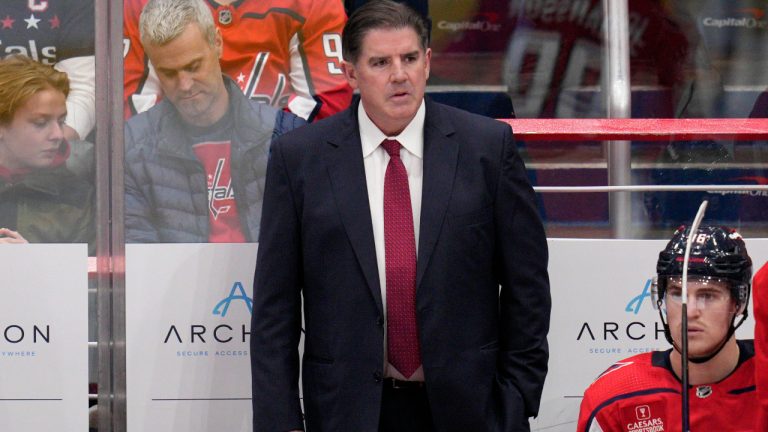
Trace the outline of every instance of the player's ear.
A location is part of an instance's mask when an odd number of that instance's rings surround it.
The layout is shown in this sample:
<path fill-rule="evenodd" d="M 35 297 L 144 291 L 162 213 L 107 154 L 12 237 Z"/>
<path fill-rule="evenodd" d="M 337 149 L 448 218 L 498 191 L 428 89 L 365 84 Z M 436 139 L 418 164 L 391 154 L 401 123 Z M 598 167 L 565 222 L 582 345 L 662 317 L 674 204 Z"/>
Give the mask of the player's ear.
<path fill-rule="evenodd" d="M 746 304 L 743 302 L 738 302 L 734 300 L 731 300 L 733 313 L 737 316 L 743 314 L 746 308 Z"/>

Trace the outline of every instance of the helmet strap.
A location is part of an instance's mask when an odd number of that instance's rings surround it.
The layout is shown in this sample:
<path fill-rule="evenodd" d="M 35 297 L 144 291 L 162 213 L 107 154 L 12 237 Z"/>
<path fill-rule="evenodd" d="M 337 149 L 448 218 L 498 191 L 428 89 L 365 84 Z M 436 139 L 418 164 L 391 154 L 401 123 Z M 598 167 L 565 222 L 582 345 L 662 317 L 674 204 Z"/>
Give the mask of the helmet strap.
<path fill-rule="evenodd" d="M 659 315 L 663 325 L 665 337 L 668 342 L 679 351 L 673 339 L 672 338 L 669 326 L 665 319 L 664 314 L 664 310 L 663 303 L 661 297 L 657 301 L 657 308 L 659 312 Z"/>

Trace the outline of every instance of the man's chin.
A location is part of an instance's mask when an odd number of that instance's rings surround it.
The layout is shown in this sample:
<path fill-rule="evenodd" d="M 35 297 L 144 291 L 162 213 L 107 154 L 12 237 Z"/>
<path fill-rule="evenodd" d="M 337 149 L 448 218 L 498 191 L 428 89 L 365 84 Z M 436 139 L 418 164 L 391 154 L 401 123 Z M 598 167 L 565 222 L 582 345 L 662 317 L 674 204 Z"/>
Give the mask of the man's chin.
<path fill-rule="evenodd" d="M 207 122 L 204 120 L 208 117 L 206 111 L 198 109 L 195 107 L 177 107 L 180 114 L 185 122 L 192 125 L 199 125 L 204 126 Z"/>
<path fill-rule="evenodd" d="M 405 120 L 409 120 L 413 118 L 418 110 L 420 104 L 408 103 L 393 105 L 389 111 L 390 118 L 394 119 Z"/>
<path fill-rule="evenodd" d="M 693 358 L 702 357 L 706 356 L 713 352 L 717 349 L 717 344 L 711 345 L 706 345 L 698 343 L 691 343 L 689 340 L 688 354 L 689 358 Z"/>

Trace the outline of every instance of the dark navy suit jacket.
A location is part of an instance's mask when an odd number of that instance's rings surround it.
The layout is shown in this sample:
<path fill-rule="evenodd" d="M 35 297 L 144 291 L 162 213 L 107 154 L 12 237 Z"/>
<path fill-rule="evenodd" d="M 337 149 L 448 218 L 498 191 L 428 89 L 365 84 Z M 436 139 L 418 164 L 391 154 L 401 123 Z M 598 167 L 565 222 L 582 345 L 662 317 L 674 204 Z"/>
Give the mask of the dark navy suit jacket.
<path fill-rule="evenodd" d="M 546 238 L 527 177 L 507 124 L 427 101 L 424 132 L 423 193 L 417 268 L 417 319 L 427 393 L 435 425 L 439 431 L 527 431 L 528 417 L 536 414 L 547 369 L 550 308 Z M 306 427 L 308 431 L 377 431 L 382 391 L 384 317 L 357 116 L 356 103 L 349 110 L 282 136 L 272 144 L 268 166 L 255 281 L 251 340 L 254 431 L 281 431 L 303 428 L 299 397 L 299 342 L 304 309 L 305 344 L 301 367 Z"/>

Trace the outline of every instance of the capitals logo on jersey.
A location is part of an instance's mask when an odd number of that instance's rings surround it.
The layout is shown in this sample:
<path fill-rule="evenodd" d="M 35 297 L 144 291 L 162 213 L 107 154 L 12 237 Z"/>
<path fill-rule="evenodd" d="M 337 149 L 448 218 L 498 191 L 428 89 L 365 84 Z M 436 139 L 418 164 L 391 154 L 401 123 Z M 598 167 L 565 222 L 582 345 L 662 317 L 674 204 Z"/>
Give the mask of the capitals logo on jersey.
<path fill-rule="evenodd" d="M 228 213 L 232 206 L 231 204 L 234 200 L 234 193 L 232 187 L 231 179 L 227 173 L 227 178 L 225 182 L 224 177 L 224 172 L 226 161 L 225 157 L 217 160 L 214 174 L 208 176 L 208 198 L 210 215 L 213 219 L 217 219 L 221 213 Z"/>
<path fill-rule="evenodd" d="M 200 161 L 206 174 L 208 198 L 209 226 L 209 242 L 244 242 L 245 238 L 243 233 L 232 183 L 231 172 L 231 141 L 205 141 L 193 145 L 193 151 Z"/>

